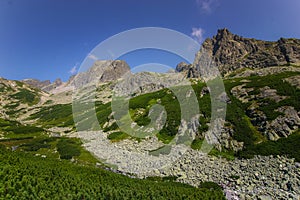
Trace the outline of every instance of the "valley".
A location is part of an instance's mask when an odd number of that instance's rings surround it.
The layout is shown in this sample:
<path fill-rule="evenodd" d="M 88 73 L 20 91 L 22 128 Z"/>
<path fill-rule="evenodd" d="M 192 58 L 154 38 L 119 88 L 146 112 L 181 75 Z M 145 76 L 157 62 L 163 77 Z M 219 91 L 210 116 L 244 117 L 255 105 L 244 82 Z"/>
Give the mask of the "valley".
<path fill-rule="evenodd" d="M 221 73 L 224 92 L 217 91 L 216 99 L 211 98 L 214 93 L 210 87 L 217 79 L 203 80 L 198 64 L 197 55 L 193 64 L 182 63 L 178 64 L 175 71 L 162 74 L 151 72 L 131 73 L 127 61 L 96 61 L 87 72 L 81 72 L 64 83 L 58 79 L 54 83 L 30 79 L 16 81 L 0 78 L 0 139 L 1 151 L 0 176 L 2 180 L 0 187 L 0 196 L 4 198 L 45 199 L 50 196 L 57 199 L 63 197 L 67 199 L 134 199 L 223 199 L 230 196 L 242 199 L 300 199 L 300 81 L 300 43 L 298 39 L 279 39 L 277 43 L 245 38 L 232 34 L 226 29 L 220 29 L 213 38 L 205 40 L 203 47 L 210 55 Z M 123 111 L 120 107 L 126 107 L 116 94 L 127 96 L 128 110 Z M 207 152 L 203 152 L 203 146 L 208 140 L 213 147 Z M 213 112 L 213 107 L 225 112 L 224 118 Z M 217 126 L 219 131 L 213 132 L 213 139 L 209 140 L 211 128 Z M 119 118 L 115 113 L 120 109 Z M 188 100 L 195 97 L 192 103 Z M 229 56 L 227 52 L 234 50 Z M 191 115 L 198 110 L 197 115 Z"/>

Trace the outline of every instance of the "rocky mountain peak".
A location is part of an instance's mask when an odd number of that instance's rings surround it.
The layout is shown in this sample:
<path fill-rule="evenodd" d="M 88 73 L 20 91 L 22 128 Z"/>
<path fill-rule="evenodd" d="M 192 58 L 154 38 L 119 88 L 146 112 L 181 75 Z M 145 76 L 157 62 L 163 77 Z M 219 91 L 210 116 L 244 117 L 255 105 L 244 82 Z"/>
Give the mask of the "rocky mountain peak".
<path fill-rule="evenodd" d="M 224 28 L 225 29 L 219 29 L 214 37 L 205 40 L 202 47 L 208 55 L 210 55 L 215 64 L 217 65 L 221 73 L 224 75 L 228 74 L 238 69 L 243 68 L 249 68 L 253 69 L 285 65 L 299 65 L 300 61 L 300 40 L 292 38 L 289 39 L 285 38 L 281 38 L 277 41 L 272 42 L 268 41 L 258 40 L 250 38 L 244 38 L 238 35 L 231 33 L 228 29 Z"/>
<path fill-rule="evenodd" d="M 217 32 L 217 36 L 216 34 L 215 39 L 219 41 L 221 40 L 225 40 L 232 39 L 235 35 L 230 32 L 227 28 L 222 28 L 224 29 L 219 29 Z"/>
<path fill-rule="evenodd" d="M 72 77 L 72 81 L 69 81 L 70 84 L 76 86 L 80 87 L 86 84 L 88 84 L 96 81 L 97 82 L 107 82 L 116 80 L 120 78 L 126 73 L 130 71 L 130 68 L 126 62 L 122 60 L 98 60 L 86 71 L 85 72 L 81 72 L 74 77 Z"/>
<path fill-rule="evenodd" d="M 21 82 L 25 83 L 35 88 L 39 88 L 40 89 L 47 86 L 51 84 L 50 80 L 41 81 L 37 79 L 23 79 L 25 80 L 21 80 Z"/>

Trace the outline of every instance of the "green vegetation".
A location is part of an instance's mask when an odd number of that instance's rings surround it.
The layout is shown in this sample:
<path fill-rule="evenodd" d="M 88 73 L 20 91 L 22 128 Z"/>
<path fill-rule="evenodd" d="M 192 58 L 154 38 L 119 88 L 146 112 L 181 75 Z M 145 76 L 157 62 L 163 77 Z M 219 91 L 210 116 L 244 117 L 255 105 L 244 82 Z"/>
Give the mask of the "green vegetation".
<path fill-rule="evenodd" d="M 198 188 L 175 182 L 171 180 L 167 181 L 155 180 L 146 180 L 132 179 L 128 177 L 90 166 L 81 166 L 63 160 L 59 161 L 57 159 L 49 158 L 44 159 L 40 157 L 35 157 L 29 154 L 20 152 L 9 152 L 2 147 L 0 150 L 0 198 L 7 199 L 217 199 L 225 199 L 222 191 L 212 184 L 202 184 L 202 187 Z"/>
<path fill-rule="evenodd" d="M 299 72 L 284 72 L 282 73 L 273 75 L 269 75 L 262 77 L 257 76 L 249 77 L 250 82 L 246 84 L 246 87 L 254 88 L 254 93 L 259 93 L 259 89 L 265 86 L 267 86 L 273 89 L 276 89 L 278 95 L 283 96 L 289 97 L 277 103 L 273 100 L 269 99 L 263 99 L 259 101 L 261 104 L 259 108 L 262 111 L 266 114 L 268 120 L 273 120 L 278 116 L 282 113 L 280 113 L 275 111 L 273 111 L 282 106 L 292 106 L 298 111 L 300 111 L 300 103 L 299 98 L 300 94 L 300 90 L 295 87 L 291 85 L 286 81 L 284 79 L 295 75 L 299 75 Z"/>
<path fill-rule="evenodd" d="M 54 140 L 56 139 L 54 138 L 35 138 L 30 141 L 25 143 L 20 146 L 23 150 L 28 151 L 37 151 L 41 149 L 42 148 L 50 148 L 51 146 L 52 145 L 48 143 L 55 141 Z"/>
<path fill-rule="evenodd" d="M 150 119 L 148 116 L 149 111 L 152 105 L 158 103 L 163 106 L 167 113 L 167 117 L 166 122 L 164 126 L 156 136 L 165 143 L 169 143 L 174 137 L 177 134 L 179 125 L 180 125 L 181 115 L 180 107 L 179 103 L 177 99 L 171 90 L 167 89 L 164 89 L 159 91 L 151 93 L 144 94 L 130 99 L 129 105 L 131 116 L 138 125 L 143 126 L 150 124 Z M 142 115 L 138 115 L 136 114 L 140 109 L 144 110 Z"/>
<path fill-rule="evenodd" d="M 40 99 L 38 94 L 35 92 L 33 92 L 29 90 L 21 88 L 17 93 L 10 95 L 10 97 L 18 100 L 23 103 L 25 103 L 29 105 L 33 105 L 38 103 Z"/>
<path fill-rule="evenodd" d="M 52 100 L 48 100 L 43 104 L 51 104 L 55 101 Z"/>
<path fill-rule="evenodd" d="M 272 89 L 277 89 L 277 95 L 286 96 L 287 98 L 277 103 L 273 100 L 268 98 L 262 99 L 257 98 L 252 100 L 259 104 L 259 109 L 266 114 L 268 120 L 273 120 L 283 113 L 276 111 L 279 107 L 287 105 L 292 106 L 298 111 L 300 111 L 300 103 L 299 98 L 300 94 L 300 90 L 283 80 L 288 77 L 298 75 L 298 72 L 283 72 L 283 73 L 261 77 L 253 75 L 247 78 L 248 82 L 242 83 L 243 78 L 228 79 L 224 81 L 226 92 L 231 101 L 227 105 L 226 120 L 228 126 L 234 130 L 233 139 L 244 143 L 246 149 L 237 156 L 248 155 L 262 152 L 260 145 L 265 144 L 266 140 L 265 136 L 259 131 L 255 125 L 251 123 L 251 119 L 247 110 L 252 102 L 243 103 L 233 96 L 230 92 L 232 88 L 238 85 L 245 84 L 246 87 L 255 89 L 249 93 L 252 95 L 256 95 L 260 93 L 260 87 L 268 86 Z M 157 135 L 160 140 L 167 144 L 172 140 L 177 133 L 180 123 L 181 117 L 181 108 L 177 98 L 173 92 L 183 88 L 173 88 L 172 90 L 167 89 L 145 94 L 131 98 L 129 102 L 129 112 L 132 119 L 140 126 L 146 126 L 151 122 L 150 109 L 155 104 L 159 104 L 164 107 L 167 113 L 166 123 Z M 113 119 L 111 107 L 111 103 L 96 102 L 94 105 L 83 103 L 76 112 L 78 125 L 83 128 L 97 127 L 98 124 L 90 124 L 89 117 L 92 113 L 92 108 L 95 108 L 100 127 L 107 132 L 111 131 L 107 138 L 113 141 L 117 141 L 132 137 L 119 130 L 117 123 L 112 123 L 109 127 L 107 122 Z M 47 127 L 55 126 L 75 128 L 72 112 L 72 104 L 60 104 L 41 107 L 40 111 L 30 116 L 30 119 L 38 119 L 38 122 Z M 190 146 L 194 149 L 200 149 L 202 144 L 203 139 L 200 135 L 208 130 L 211 116 L 211 98 L 209 92 L 203 93 L 202 89 L 207 85 L 202 82 L 194 82 L 192 86 L 197 97 L 200 113 L 198 132 L 196 138 Z M 18 138 L 17 134 L 28 133 L 22 137 L 36 136 L 37 132 L 42 132 L 43 128 L 31 127 L 22 127 L 19 131 L 14 129 L 12 126 L 1 128 L 1 121 L 0 124 L 0 129 L 13 133 L 13 138 Z M 222 153 L 213 148 L 211 155 L 220 156 L 229 159 L 233 159 L 233 152 L 223 148 Z M 17 103 L 6 106 L 13 109 L 19 106 Z M 65 156 L 69 158 L 73 156 Z M 31 132 L 35 134 L 30 135 Z"/>
<path fill-rule="evenodd" d="M 99 123 L 102 128 L 104 124 L 109 120 L 108 118 L 111 113 L 112 113 L 111 108 L 111 104 L 110 102 L 105 104 L 103 104 L 100 102 L 96 102 L 95 105 L 96 109 L 96 113 L 98 120 Z"/>
<path fill-rule="evenodd" d="M 172 181 L 176 181 L 178 177 L 174 176 L 167 176 L 163 177 L 155 176 L 151 176 L 153 177 L 149 177 L 145 178 L 148 180 L 155 181 L 166 181 L 167 182 Z"/>
<path fill-rule="evenodd" d="M 281 138 L 276 141 L 266 141 L 256 145 L 247 147 L 242 151 L 237 153 L 237 156 L 245 158 L 253 158 L 254 155 L 262 155 L 266 156 L 271 155 L 285 155 L 289 157 L 294 158 L 298 162 L 300 162 L 300 146 L 299 148 L 300 140 L 300 132 L 298 131 L 299 132 L 293 134 L 286 138 Z"/>
<path fill-rule="evenodd" d="M 43 107 L 37 112 L 33 114 L 28 118 L 31 119 L 38 119 L 43 125 L 48 126 L 68 127 L 74 127 L 74 124 L 72 110 L 72 105 L 70 104 L 56 104 L 58 105 L 46 106 L 48 107 Z"/>
<path fill-rule="evenodd" d="M 129 138 L 130 136 L 127 134 L 123 132 L 113 132 L 109 134 L 107 138 L 112 141 L 114 142 Z"/>
<path fill-rule="evenodd" d="M 28 126 L 20 125 L 19 126 L 11 127 L 13 126 L 5 128 L 5 131 L 9 132 L 13 132 L 15 134 L 20 134 L 37 133 L 45 131 L 41 128 L 33 126 L 27 125 Z"/>
<path fill-rule="evenodd" d="M 219 192 L 222 191 L 221 185 L 220 187 L 218 184 L 217 184 L 213 182 L 202 182 L 199 187 L 200 188 L 205 188 L 210 190 L 211 191 Z"/>
<path fill-rule="evenodd" d="M 249 126 L 248 119 L 245 113 L 246 108 L 248 107 L 247 104 L 242 103 L 232 95 L 231 96 L 230 90 L 235 86 L 240 84 L 240 82 L 236 80 L 235 81 L 229 80 L 225 81 L 225 85 L 226 91 L 231 101 L 231 103 L 227 105 L 226 120 L 232 124 L 233 125 L 234 133 L 233 138 L 237 140 L 238 141 L 243 141 L 245 146 L 253 145 L 254 143 L 258 138 L 254 137 L 255 133 Z"/>
<path fill-rule="evenodd" d="M 20 123 L 16 121 L 11 120 L 3 119 L 0 118 L 0 132 L 3 132 L 6 139 L 7 138 L 12 138 L 10 139 L 17 138 L 24 138 L 31 137 L 35 136 L 40 135 L 44 132 L 44 129 L 42 128 L 29 125 L 23 125 Z"/>
<path fill-rule="evenodd" d="M 20 104 L 19 102 L 15 102 L 15 103 L 8 104 L 3 107 L 9 109 L 14 109 L 18 107 Z"/>
<path fill-rule="evenodd" d="M 12 120 L 9 120 L 0 118 L 0 129 L 4 130 L 7 126 L 8 127 L 16 126 L 20 125 L 20 123 Z"/>
<path fill-rule="evenodd" d="M 61 159 L 65 159 L 68 160 L 74 157 L 75 156 L 79 156 L 80 154 L 80 150 L 79 146 L 81 145 L 80 141 L 76 141 L 80 143 L 78 143 L 74 140 L 63 138 L 62 138 L 58 141 L 57 146 L 57 151 L 59 152 L 60 156 Z"/>
<path fill-rule="evenodd" d="M 195 150 L 200 150 L 203 142 L 203 139 L 196 139 L 192 141 L 191 148 Z"/>
<path fill-rule="evenodd" d="M 157 135 L 160 140 L 167 144 L 172 140 L 177 133 L 181 118 L 181 112 L 179 103 L 173 92 L 167 88 L 162 90 L 145 94 L 130 99 L 129 106 L 129 112 L 133 120 L 140 126 L 147 126 L 150 122 L 149 112 L 153 104 L 159 104 L 163 106 L 167 113 L 167 119 L 164 126 Z M 272 89 L 276 89 L 279 95 L 288 97 L 278 103 L 268 98 L 262 99 L 253 99 L 260 105 L 258 109 L 262 111 L 266 114 L 268 120 L 272 120 L 283 114 L 275 110 L 284 105 L 294 106 L 297 111 L 300 111 L 300 103 L 299 98 L 300 94 L 300 90 L 282 79 L 299 74 L 298 72 L 284 72 L 279 74 L 260 77 L 261 76 L 254 76 L 246 77 L 250 81 L 245 83 L 247 87 L 255 89 L 250 94 L 255 95 L 259 94 L 261 87 L 268 86 Z M 257 127 L 251 123 L 251 119 L 246 111 L 252 102 L 243 103 L 231 94 L 231 89 L 236 86 L 244 84 L 240 81 L 246 78 L 237 78 L 224 80 L 225 89 L 230 101 L 227 105 L 226 119 L 227 125 L 234 130 L 233 139 L 240 142 L 244 142 L 245 148 L 264 142 L 266 139 L 262 133 L 258 131 Z M 208 125 L 211 115 L 211 101 L 210 94 L 201 94 L 206 84 L 202 82 L 195 82 L 192 86 L 197 97 L 200 113 L 198 132 L 197 139 L 192 142 L 191 147 L 194 149 L 200 149 L 201 147 L 203 138 L 201 138 L 202 133 L 208 130 Z M 113 118 L 111 115 L 111 107 L 110 103 L 106 104 L 97 103 L 96 106 L 97 116 L 101 126 Z M 225 149 L 219 153 L 214 149 L 210 154 L 224 157 L 228 159 L 233 159 L 233 152 Z M 115 122 L 110 126 L 105 128 L 104 131 L 118 131 L 118 127 Z M 127 137 L 123 134 L 119 133 L 108 137 L 116 137 L 120 140 Z"/>
<path fill-rule="evenodd" d="M 277 109 L 282 106 L 292 106 L 298 111 L 300 111 L 300 103 L 299 98 L 300 94 L 300 90 L 292 86 L 282 79 L 292 76 L 300 73 L 294 72 L 284 72 L 279 74 L 273 75 L 269 75 L 261 77 L 257 76 L 246 77 L 251 82 L 246 83 L 246 87 L 253 88 L 255 89 L 250 94 L 259 94 L 261 87 L 268 86 L 273 89 L 277 89 L 277 94 L 283 96 L 289 97 L 277 103 L 270 99 L 258 99 L 257 101 L 260 105 L 258 109 L 262 111 L 266 114 L 268 120 L 273 120 L 277 117 L 283 113 L 275 111 Z M 262 134 L 254 127 L 246 113 L 247 110 L 251 103 L 243 103 L 230 94 L 231 89 L 236 86 L 243 84 L 239 81 L 243 78 L 237 78 L 224 81 L 227 93 L 231 100 L 231 103 L 227 105 L 227 111 L 226 120 L 230 122 L 233 125 L 235 133 L 233 137 L 235 139 L 244 142 L 245 147 L 252 146 L 266 140 Z"/>
<path fill-rule="evenodd" d="M 8 85 L 1 83 L 0 84 L 0 92 L 14 91 L 13 90 L 9 85 Z"/>
<path fill-rule="evenodd" d="M 5 134 L 5 139 L 0 139 L 0 145 L 2 144 L 9 148 L 13 148 L 17 147 L 17 151 L 25 151 L 34 155 L 39 154 L 45 155 L 48 157 L 65 159 L 69 159 L 73 158 L 76 159 L 76 162 L 89 165 L 98 162 L 97 159 L 81 146 L 82 144 L 81 140 L 77 138 L 52 137 L 49 137 L 42 132 L 31 134 L 23 134 L 9 133 Z M 1 132 L 1 128 L 11 124 L 9 121 L 5 121 L 0 119 L 0 126 L 1 124 L 0 130 Z M 11 123 L 15 123 L 13 120 Z"/>
<path fill-rule="evenodd" d="M 235 156 L 234 158 L 234 151 L 230 150 L 224 150 L 220 151 L 214 148 L 209 152 L 209 155 L 212 155 L 218 157 L 224 158 L 228 160 L 234 160 Z"/>

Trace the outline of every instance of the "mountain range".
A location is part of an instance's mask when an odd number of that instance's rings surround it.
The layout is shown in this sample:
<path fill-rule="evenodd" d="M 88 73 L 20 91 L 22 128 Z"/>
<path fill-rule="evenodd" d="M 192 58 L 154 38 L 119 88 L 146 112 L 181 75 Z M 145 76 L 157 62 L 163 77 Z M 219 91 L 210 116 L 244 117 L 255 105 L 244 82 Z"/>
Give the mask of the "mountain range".
<path fill-rule="evenodd" d="M 215 137 L 214 147 L 208 154 L 213 158 L 207 158 L 209 163 L 216 158 L 231 160 L 232 164 L 225 171 L 229 174 L 214 175 L 208 170 L 204 170 L 199 162 L 192 162 L 193 156 L 198 154 L 211 126 L 212 110 L 211 85 L 203 80 L 197 63 L 179 63 L 174 71 L 163 74 L 151 72 L 131 73 L 130 68 L 126 61 L 118 60 L 113 61 L 103 60 L 96 61 L 86 72 L 80 72 L 63 83 L 59 78 L 53 82 L 34 79 L 27 79 L 19 81 L 0 79 L 0 142 L 15 150 L 28 151 L 28 146 L 35 146 L 30 151 L 36 154 L 44 154 L 50 157 L 60 157 L 80 161 L 81 157 L 77 152 L 66 155 L 60 152 L 56 141 L 50 142 L 50 146 L 40 144 L 36 146 L 31 143 L 38 138 L 80 138 L 84 141 L 79 148 L 83 147 L 106 164 L 114 164 L 119 171 L 140 177 L 157 176 L 175 176 L 178 181 L 196 186 L 203 181 L 211 181 L 219 184 L 228 183 L 235 185 L 226 187 L 230 190 L 238 190 L 245 199 L 260 198 L 266 194 L 271 198 L 300 197 L 300 173 L 299 168 L 300 156 L 300 40 L 282 38 L 274 42 L 246 38 L 233 34 L 227 28 L 218 30 L 216 36 L 204 40 L 202 47 L 218 68 L 222 76 L 225 91 L 216 98 L 227 106 L 225 117 L 216 121 L 220 131 Z M 179 163 L 176 168 L 146 172 L 147 163 L 152 163 L 152 160 L 170 153 L 174 138 L 179 138 L 187 132 L 193 136 L 187 155 Z M 151 132 L 148 125 L 153 123 L 158 131 L 153 137 L 137 138 L 121 130 L 114 115 L 112 101 L 116 91 L 129 96 L 128 111 L 131 118 L 130 125 L 132 129 Z M 186 80 L 194 91 L 199 114 L 190 120 L 181 117 L 182 112 L 180 99 L 176 94 L 176 89 L 184 90 L 185 86 L 179 84 Z M 137 159 L 134 155 L 122 156 L 108 152 L 100 151 L 95 141 L 102 145 L 112 144 L 125 151 L 151 155 L 150 158 L 144 158 L 134 165 L 130 162 Z M 78 87 L 84 103 L 80 110 L 74 111 L 74 92 Z M 263 162 L 267 160 L 271 163 L 278 163 L 268 167 L 277 173 L 272 180 L 272 173 L 267 172 L 263 165 L 251 166 L 255 159 Z M 79 134 L 75 131 L 78 126 L 103 134 L 97 138 Z M 93 107 L 98 123 L 88 122 L 91 114 Z M 165 107 L 156 116 L 154 105 Z M 210 170 L 218 173 L 219 164 Z M 191 171 L 188 166 L 198 169 L 197 173 Z M 96 89 L 90 88 L 89 83 L 95 83 Z M 259 184 L 263 185 L 260 190 L 253 190 Z M 184 97 L 189 98 L 190 94 L 186 93 Z M 70 148 L 76 145 L 70 142 Z M 290 168 L 285 170 L 283 165 Z M 280 180 L 283 175 L 285 180 Z"/>

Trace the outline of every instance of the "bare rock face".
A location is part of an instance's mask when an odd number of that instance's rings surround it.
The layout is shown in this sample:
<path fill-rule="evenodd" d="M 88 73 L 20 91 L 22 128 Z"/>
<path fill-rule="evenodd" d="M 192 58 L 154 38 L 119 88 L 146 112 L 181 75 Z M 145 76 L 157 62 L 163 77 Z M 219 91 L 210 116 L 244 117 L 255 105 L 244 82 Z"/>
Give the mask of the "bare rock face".
<path fill-rule="evenodd" d="M 255 69 L 277 66 L 286 65 L 288 66 L 293 64 L 298 65 L 300 62 L 300 39 L 289 39 L 281 38 L 276 42 L 257 40 L 255 39 L 245 38 L 231 33 L 228 29 L 224 28 L 219 30 L 213 38 L 209 38 L 205 40 L 202 47 L 215 64 L 219 69 L 222 75 L 226 75 L 238 69 L 246 68 Z M 176 68 L 176 71 L 185 73 L 188 78 L 197 78 L 200 76 L 199 70 L 195 67 L 198 61 L 196 57 L 195 63 L 191 64 L 183 63 L 179 63 Z"/>
<path fill-rule="evenodd" d="M 51 84 L 50 80 L 41 81 L 37 79 L 23 79 L 25 80 L 21 80 L 21 82 L 25 83 L 35 88 L 39 88 L 40 89 L 44 87 L 49 86 Z"/>
<path fill-rule="evenodd" d="M 203 44 L 203 48 L 210 54 L 223 75 L 240 68 L 261 68 L 273 66 L 295 64 L 300 64 L 300 40 L 296 39 L 288 39 L 280 38 L 277 42 L 272 42 L 246 38 L 230 33 L 227 28 L 218 30 L 217 35 L 210 39 L 206 39 Z"/>
<path fill-rule="evenodd" d="M 105 82 L 115 80 L 122 77 L 125 73 L 129 71 L 130 69 L 128 65 L 125 61 L 116 60 L 111 63 L 111 65 L 104 70 L 102 76 L 101 74 L 100 80 L 101 82 Z"/>
<path fill-rule="evenodd" d="M 123 96 L 124 95 L 136 96 L 142 94 L 156 91 L 162 89 L 167 88 L 171 88 L 172 86 L 189 84 L 188 80 L 180 73 L 168 73 L 164 74 L 152 72 L 140 72 L 135 74 L 127 73 L 124 78 L 123 76 L 124 79 L 119 81 L 112 89 L 116 92 L 116 94 Z"/>
<path fill-rule="evenodd" d="M 200 74 L 198 70 L 196 69 L 195 65 L 190 64 L 183 62 L 179 63 L 176 67 L 176 71 L 179 72 L 183 73 L 187 78 L 200 78 Z"/>
<path fill-rule="evenodd" d="M 41 88 L 43 91 L 49 92 L 54 89 L 62 85 L 63 83 L 61 79 L 59 78 L 55 80 L 52 84 L 45 86 Z"/>
<path fill-rule="evenodd" d="M 295 75 L 297 76 L 293 76 L 285 79 L 285 81 L 286 81 L 292 85 L 298 88 L 299 90 L 300 88 L 300 75 Z"/>
<path fill-rule="evenodd" d="M 120 78 L 129 71 L 130 71 L 130 69 L 128 65 L 125 61 L 117 60 L 113 61 L 109 60 L 99 60 L 94 63 L 94 65 L 90 67 L 87 71 L 83 72 L 81 72 L 74 77 L 72 77 L 72 80 L 68 82 L 71 85 L 76 85 L 78 88 L 87 84 L 101 82 L 107 82 L 116 80 Z"/>
<path fill-rule="evenodd" d="M 286 137 L 293 133 L 294 131 L 299 129 L 300 125 L 300 119 L 299 115 L 295 109 L 293 107 L 289 106 L 283 106 L 278 109 L 278 112 L 284 113 L 276 118 L 276 119 L 269 123 L 268 121 L 267 126 L 267 130 L 266 132 L 269 140 L 276 140 L 280 138 L 281 137 Z"/>
<path fill-rule="evenodd" d="M 33 87 L 33 88 L 37 88 L 42 90 L 43 91 L 49 92 L 54 89 L 62 85 L 63 83 L 61 79 L 60 78 L 56 79 L 52 84 L 50 81 L 50 80 L 41 81 L 37 79 L 25 79 L 20 82 L 22 82 L 27 84 Z"/>

